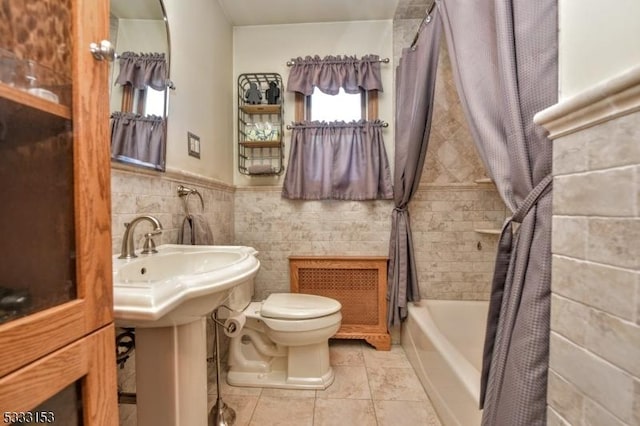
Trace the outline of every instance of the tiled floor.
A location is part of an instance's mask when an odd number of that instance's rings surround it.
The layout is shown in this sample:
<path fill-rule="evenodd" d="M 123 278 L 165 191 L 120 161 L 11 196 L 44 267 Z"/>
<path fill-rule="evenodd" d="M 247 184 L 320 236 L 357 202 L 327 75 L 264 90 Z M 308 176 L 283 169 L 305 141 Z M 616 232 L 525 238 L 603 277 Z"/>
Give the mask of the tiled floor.
<path fill-rule="evenodd" d="M 224 402 L 236 411 L 236 425 L 265 426 L 396 426 L 400 424 L 423 426 L 439 426 L 440 422 L 427 396 L 400 346 L 393 346 L 391 351 L 377 351 L 365 343 L 355 340 L 331 341 L 330 349 L 331 363 L 335 371 L 335 382 L 325 390 L 288 390 L 234 387 L 227 385 L 224 379 L 221 390 Z M 210 395 L 211 404 L 215 403 L 215 395 Z M 210 388 L 214 393 L 216 388 L 214 383 Z"/>

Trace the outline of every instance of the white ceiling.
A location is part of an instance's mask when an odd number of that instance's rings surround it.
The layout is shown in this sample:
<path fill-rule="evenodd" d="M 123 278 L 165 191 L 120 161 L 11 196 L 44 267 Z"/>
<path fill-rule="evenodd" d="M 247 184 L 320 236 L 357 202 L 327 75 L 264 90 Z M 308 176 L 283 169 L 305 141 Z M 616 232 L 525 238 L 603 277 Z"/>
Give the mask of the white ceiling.
<path fill-rule="evenodd" d="M 110 6 L 111 14 L 122 19 L 147 19 L 162 20 L 164 16 L 159 0 L 139 0 L 135 1 L 127 0 L 110 0 Z"/>
<path fill-rule="evenodd" d="M 269 25 L 320 22 L 330 22 L 393 19 L 399 0 L 218 0 L 231 24 L 235 26 L 258 25 Z"/>

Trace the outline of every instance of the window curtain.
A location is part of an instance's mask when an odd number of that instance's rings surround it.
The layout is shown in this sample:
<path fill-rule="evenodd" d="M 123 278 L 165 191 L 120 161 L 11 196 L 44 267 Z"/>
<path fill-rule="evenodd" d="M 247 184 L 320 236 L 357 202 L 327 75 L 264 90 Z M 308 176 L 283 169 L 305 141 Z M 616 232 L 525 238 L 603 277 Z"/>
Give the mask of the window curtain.
<path fill-rule="evenodd" d="M 373 121 L 335 122 L 302 122 L 293 124 L 289 162 L 283 186 L 282 197 L 290 199 L 318 200 L 323 199 L 358 200 L 389 199 L 393 196 L 389 165 L 382 135 L 383 123 L 378 120 Z"/>
<path fill-rule="evenodd" d="M 142 116 L 134 113 L 118 112 L 114 112 L 111 116 L 111 148 L 112 158 L 117 159 L 124 157 L 135 160 L 155 168 L 163 168 L 163 151 L 165 144 L 165 121 L 162 117 L 156 116 Z"/>
<path fill-rule="evenodd" d="M 339 94 L 339 89 L 343 88 L 346 93 L 356 94 L 363 90 L 367 91 L 372 90 L 383 91 L 382 82 L 380 75 L 380 68 L 379 55 L 367 55 L 359 59 L 354 56 L 327 56 L 321 59 L 319 56 L 300 58 L 295 59 L 290 72 L 287 84 L 287 91 L 301 93 L 307 96 L 311 95 L 316 87 L 325 94 L 334 95 Z"/>
<path fill-rule="evenodd" d="M 115 84 L 125 85 L 130 84 L 136 89 L 145 89 L 147 86 L 160 91 L 165 90 L 167 86 L 167 64 L 164 53 L 151 53 L 139 54 L 132 52 L 123 52 L 119 59 L 120 71 Z"/>
<path fill-rule="evenodd" d="M 390 171 L 382 134 L 383 123 L 378 120 L 360 120 L 352 122 L 302 122 L 293 124 L 288 165 L 282 192 L 283 198 L 315 200 L 323 199 L 356 200 L 392 199 L 392 188 Z M 325 94 L 337 95 L 342 87 L 346 93 L 356 94 L 362 91 L 382 91 L 379 56 L 367 55 L 360 59 L 354 56 L 327 56 L 322 59 L 318 56 L 294 59 L 287 84 L 287 90 L 310 96 L 316 87 Z"/>
<path fill-rule="evenodd" d="M 396 74 L 396 123 L 395 144 L 394 199 L 395 207 L 393 211 L 389 251 L 388 280 L 387 298 L 388 302 L 388 312 L 387 319 L 389 327 L 400 324 L 407 316 L 408 302 L 420 299 L 417 274 L 408 207 L 410 201 L 418 188 L 425 161 L 431 125 L 438 58 L 438 52 L 442 29 L 440 18 L 437 14 L 423 22 L 418 38 L 413 48 L 404 48 Z"/>
<path fill-rule="evenodd" d="M 557 102 L 557 0 L 484 0 L 473 2 L 462 0 L 437 0 L 443 22 L 458 92 L 478 150 L 503 200 L 512 213 L 503 226 L 500 238 L 492 286 L 483 360 L 481 404 L 484 408 L 482 425 L 546 425 L 546 396 L 549 353 L 552 201 L 551 186 L 552 145 L 543 129 L 533 122 L 533 115 Z"/>

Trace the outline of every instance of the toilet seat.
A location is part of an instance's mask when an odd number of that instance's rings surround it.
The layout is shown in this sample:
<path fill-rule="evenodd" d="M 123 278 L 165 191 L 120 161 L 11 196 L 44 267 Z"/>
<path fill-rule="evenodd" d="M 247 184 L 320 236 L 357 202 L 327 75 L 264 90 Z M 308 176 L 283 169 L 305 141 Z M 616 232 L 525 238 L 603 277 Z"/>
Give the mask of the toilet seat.
<path fill-rule="evenodd" d="M 263 301 L 260 313 L 262 317 L 284 320 L 293 320 L 314 319 L 333 314 L 341 310 L 341 305 L 338 301 L 324 296 L 295 293 L 275 293 L 270 295 Z"/>
<path fill-rule="evenodd" d="M 322 296 L 294 293 L 273 293 L 262 302 L 253 302 L 243 311 L 246 316 L 263 322 L 267 327 L 274 331 L 301 332 L 322 329 L 333 325 L 341 320 L 341 305 L 339 301 Z"/>

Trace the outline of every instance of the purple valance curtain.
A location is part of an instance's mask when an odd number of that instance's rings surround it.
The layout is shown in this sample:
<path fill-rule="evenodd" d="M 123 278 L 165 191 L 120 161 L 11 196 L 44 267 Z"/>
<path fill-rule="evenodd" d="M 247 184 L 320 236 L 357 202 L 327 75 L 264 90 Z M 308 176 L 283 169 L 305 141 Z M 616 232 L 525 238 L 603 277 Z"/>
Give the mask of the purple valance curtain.
<path fill-rule="evenodd" d="M 380 69 L 379 56 L 373 54 L 364 56 L 360 59 L 354 56 L 327 56 L 322 59 L 318 56 L 307 56 L 303 59 L 299 57 L 293 60 L 294 64 L 291 69 L 287 85 L 287 91 L 301 93 L 305 95 L 311 95 L 316 87 L 325 94 L 335 95 L 339 93 L 339 89 L 343 88 L 346 93 L 355 94 L 363 90 L 367 91 L 372 90 L 383 91 Z"/>
<path fill-rule="evenodd" d="M 361 120 L 348 123 L 342 122 L 309 122 L 293 123 L 289 163 L 283 186 L 282 197 L 290 199 L 318 200 L 322 199 L 357 200 L 391 199 L 393 195 L 389 166 L 382 134 L 383 124 L 380 120 L 370 121 Z"/>
<path fill-rule="evenodd" d="M 134 113 L 118 112 L 114 112 L 111 116 L 111 148 L 112 158 L 117 159 L 125 158 L 129 160 L 135 160 L 149 166 L 162 169 L 164 168 L 163 159 L 163 155 L 165 143 L 165 122 L 164 118 L 157 116 L 142 116 Z"/>
<path fill-rule="evenodd" d="M 120 71 L 115 84 L 125 85 L 130 84 L 136 89 L 145 89 L 147 86 L 160 91 L 165 90 L 167 86 L 167 63 L 164 53 L 149 53 L 139 54 L 132 52 L 125 52 L 120 55 L 119 61 Z"/>

